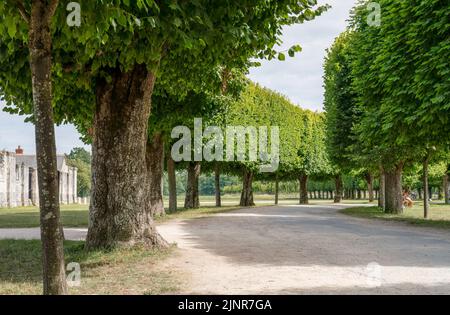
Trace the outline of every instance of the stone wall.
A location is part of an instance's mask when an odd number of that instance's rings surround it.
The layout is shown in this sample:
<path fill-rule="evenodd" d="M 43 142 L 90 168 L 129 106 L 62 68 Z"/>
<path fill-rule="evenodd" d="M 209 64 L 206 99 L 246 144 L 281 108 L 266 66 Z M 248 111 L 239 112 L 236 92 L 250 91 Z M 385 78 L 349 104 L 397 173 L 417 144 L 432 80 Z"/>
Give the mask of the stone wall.
<path fill-rule="evenodd" d="M 39 197 L 38 182 L 36 166 L 36 161 L 34 156 L 16 155 L 16 154 L 4 151 L 0 151 L 0 208 L 20 207 L 21 206 L 39 205 Z M 67 166 L 65 156 L 58 156 L 59 162 L 58 168 L 59 180 L 59 190 L 60 202 L 63 204 L 71 204 L 79 202 L 77 194 L 77 169 Z"/>
<path fill-rule="evenodd" d="M 15 155 L 11 153 L 4 151 L 0 151 L 0 207 L 17 207 L 16 190 L 16 183 L 15 168 L 16 162 Z"/>

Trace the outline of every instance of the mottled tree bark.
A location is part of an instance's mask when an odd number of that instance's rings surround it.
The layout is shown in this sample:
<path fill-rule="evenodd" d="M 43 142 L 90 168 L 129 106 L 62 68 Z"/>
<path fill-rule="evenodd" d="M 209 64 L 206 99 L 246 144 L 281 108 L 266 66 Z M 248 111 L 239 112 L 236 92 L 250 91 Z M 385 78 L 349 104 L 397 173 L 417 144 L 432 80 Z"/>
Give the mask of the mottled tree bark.
<path fill-rule="evenodd" d="M 373 180 L 373 176 L 370 172 L 366 174 L 366 180 L 368 189 L 369 197 L 369 202 L 373 202 L 374 200 Z"/>
<path fill-rule="evenodd" d="M 445 204 L 450 204 L 449 187 L 449 176 L 450 175 L 446 174 L 443 179 L 443 188 L 444 192 Z"/>
<path fill-rule="evenodd" d="M 275 205 L 278 205 L 279 203 L 279 182 L 278 175 L 276 176 L 275 187 Z"/>
<path fill-rule="evenodd" d="M 162 189 L 163 178 L 164 154 L 164 144 L 163 137 L 161 133 L 155 133 L 150 141 L 147 145 L 147 152 L 146 157 L 147 167 L 149 202 L 150 210 L 153 217 L 157 216 L 161 216 L 165 215 L 165 211 L 164 207 Z"/>
<path fill-rule="evenodd" d="M 255 206 L 253 193 L 253 189 L 252 187 L 254 175 L 250 170 L 244 169 L 243 174 L 243 186 L 241 194 L 240 202 L 240 206 L 244 207 L 248 207 Z"/>
<path fill-rule="evenodd" d="M 308 177 L 309 176 L 305 174 L 301 174 L 299 178 L 300 196 L 299 204 L 309 204 L 307 189 Z"/>
<path fill-rule="evenodd" d="M 424 197 L 424 218 L 428 220 L 429 214 L 429 202 L 430 196 L 428 195 L 429 187 L 428 175 L 429 171 L 428 169 L 429 165 L 429 156 L 428 158 L 427 156 L 423 162 L 423 177 Z"/>
<path fill-rule="evenodd" d="M 153 247 L 164 247 L 168 245 L 157 232 L 149 205 L 146 155 L 148 122 L 151 108 L 151 97 L 155 80 L 155 75 L 147 70 L 146 65 L 138 65 L 124 74 L 119 68 L 110 70 L 111 79 L 108 83 L 105 79 L 97 82 L 96 93 L 97 93 L 92 152 L 92 185 L 89 227 L 86 245 L 88 250 L 121 246 L 143 245 Z"/>
<path fill-rule="evenodd" d="M 400 163 L 393 168 L 387 171 L 385 169 L 385 212 L 388 213 L 400 214 L 403 213 L 403 208 L 402 185 L 402 177 L 403 163 Z"/>
<path fill-rule="evenodd" d="M 176 180 L 175 163 L 171 156 L 172 155 L 169 155 L 167 161 L 168 182 L 169 190 L 169 212 L 176 212 L 177 210 L 177 191 Z"/>
<path fill-rule="evenodd" d="M 385 203 L 386 199 L 385 195 L 386 185 L 385 176 L 385 172 L 383 167 L 380 167 L 380 180 L 379 178 L 380 183 L 379 184 L 380 186 L 378 194 L 378 206 L 384 210 L 385 210 Z"/>
<path fill-rule="evenodd" d="M 221 199 L 221 194 L 220 175 L 220 168 L 218 164 L 216 164 L 215 167 L 215 197 L 216 207 L 220 207 L 222 206 Z"/>
<path fill-rule="evenodd" d="M 196 209 L 200 207 L 199 196 L 199 181 L 201 170 L 201 166 L 200 162 L 191 162 L 188 166 L 188 175 L 186 191 L 185 202 L 184 209 Z"/>
<path fill-rule="evenodd" d="M 335 176 L 335 188 L 334 203 L 340 203 L 342 202 L 343 188 L 343 182 L 342 177 L 340 174 Z"/>
<path fill-rule="evenodd" d="M 29 24 L 29 44 L 34 110 L 36 146 L 39 192 L 40 219 L 43 265 L 43 294 L 48 295 L 56 295 L 67 294 L 67 287 L 65 273 L 62 227 L 60 221 L 60 213 L 55 136 L 52 101 L 52 62 L 51 58 L 52 46 L 51 22 L 59 1 L 32 0 L 31 5 L 31 16 L 26 20 Z"/>

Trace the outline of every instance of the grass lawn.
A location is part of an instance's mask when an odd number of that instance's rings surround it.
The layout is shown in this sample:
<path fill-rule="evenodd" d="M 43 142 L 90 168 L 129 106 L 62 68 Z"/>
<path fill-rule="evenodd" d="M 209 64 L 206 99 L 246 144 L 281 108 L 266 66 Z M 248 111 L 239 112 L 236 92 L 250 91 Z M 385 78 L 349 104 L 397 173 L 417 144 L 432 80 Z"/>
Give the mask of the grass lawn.
<path fill-rule="evenodd" d="M 24 228 L 39 227 L 39 211 L 37 207 L 21 207 L 17 208 L 10 208 L 0 209 L 0 228 Z M 88 205 L 61 205 L 61 212 L 63 225 L 67 227 L 88 227 Z"/>
<path fill-rule="evenodd" d="M 341 211 L 342 213 L 353 216 L 358 217 L 384 220 L 402 222 L 417 226 L 441 228 L 444 229 L 450 229 L 450 205 L 440 204 L 431 204 L 430 209 L 429 219 L 424 219 L 423 208 L 423 202 L 417 202 L 413 208 L 406 208 L 403 214 L 399 215 L 389 214 L 384 213 L 379 207 L 359 207 L 346 209 Z"/>
<path fill-rule="evenodd" d="M 81 286 L 70 288 L 69 294 L 120 294 L 155 294 L 176 293 L 183 282 L 183 276 L 165 266 L 163 260 L 174 252 L 173 248 L 163 251 L 150 251 L 146 249 L 136 249 L 130 250 L 120 249 L 109 251 L 88 252 L 84 251 L 84 242 L 65 241 L 65 264 L 72 262 L 80 263 L 81 269 Z M 41 247 L 40 241 L 10 240 L 0 240 L 0 295 L 9 294 L 42 294 Z M 27 207 L 25 208 L 0 209 L 0 228 L 22 228 L 39 226 L 39 213 L 37 207 Z M 174 219 L 185 219 L 196 218 L 238 209 L 238 206 L 226 206 L 219 208 L 207 206 L 194 210 L 181 210 L 156 219 L 157 222 L 163 222 Z M 62 205 L 61 209 L 63 222 L 66 227 L 86 227 L 88 223 L 88 207 L 80 205 Z M 239 200 L 234 198 L 224 198 L 231 203 L 237 204 Z"/>
<path fill-rule="evenodd" d="M 157 223 L 173 219 L 183 219 L 196 218 L 205 216 L 239 209 L 239 196 L 231 195 L 222 197 L 223 204 L 222 208 L 215 208 L 215 200 L 213 196 L 202 196 L 201 199 L 202 208 L 194 210 L 183 211 L 184 199 L 179 196 L 178 201 L 178 206 L 180 210 L 175 213 L 156 219 Z M 17 208 L 0 208 L 0 228 L 26 228 L 39 227 L 39 211 L 37 207 L 19 207 Z M 61 205 L 61 214 L 64 227 L 79 228 L 88 226 L 88 205 Z M 257 205 L 268 205 L 273 204 L 270 200 L 271 196 L 262 195 L 257 198 L 261 200 Z M 168 205 L 168 200 L 165 200 L 165 204 Z"/>
<path fill-rule="evenodd" d="M 29 208 L 0 209 L 0 228 L 28 228 L 39 227 L 39 215 L 38 208 L 31 207 Z M 155 220 L 160 223 L 175 219 L 188 219 L 197 218 L 230 211 L 241 208 L 238 206 L 224 206 L 220 208 L 206 206 L 199 209 L 185 210 L 181 208 L 177 212 L 168 214 L 162 217 L 157 217 Z M 62 220 L 64 227 L 73 228 L 86 228 L 88 225 L 88 208 L 85 206 L 62 206 L 61 209 Z"/>
<path fill-rule="evenodd" d="M 226 195 L 222 197 L 223 208 L 216 208 L 214 196 L 201 196 L 202 209 L 184 211 L 182 207 L 184 199 L 181 195 L 178 198 L 178 204 L 180 211 L 156 219 L 157 222 L 163 222 L 173 219 L 183 219 L 196 218 L 205 216 L 239 209 L 239 195 Z M 0 228 L 26 228 L 39 227 L 39 212 L 37 207 L 21 207 L 17 208 L 5 208 L 0 209 Z M 61 205 L 62 222 L 65 227 L 79 228 L 88 226 L 88 205 Z M 270 195 L 254 195 L 257 206 L 274 205 L 274 196 Z M 298 197 L 294 195 L 280 195 L 280 205 L 294 204 L 298 204 Z M 311 200 L 310 205 L 331 203 L 331 200 Z M 367 204 L 369 202 L 362 200 L 347 200 L 343 203 Z M 168 205 L 168 200 L 164 200 L 165 204 Z"/>
<path fill-rule="evenodd" d="M 172 293 L 178 290 L 179 280 L 180 275 L 173 271 L 161 267 L 158 263 L 170 255 L 174 248 L 162 251 L 151 251 L 147 249 L 120 250 L 89 252 L 84 251 L 84 242 L 74 242 L 66 241 L 65 246 L 65 253 L 66 263 L 75 262 L 79 263 L 81 268 L 81 286 L 69 288 L 69 294 L 93 295 L 120 294 L 159 294 Z M 40 241 L 4 240 L 0 240 L 0 295 L 11 294 L 42 294 L 41 249 Z"/>

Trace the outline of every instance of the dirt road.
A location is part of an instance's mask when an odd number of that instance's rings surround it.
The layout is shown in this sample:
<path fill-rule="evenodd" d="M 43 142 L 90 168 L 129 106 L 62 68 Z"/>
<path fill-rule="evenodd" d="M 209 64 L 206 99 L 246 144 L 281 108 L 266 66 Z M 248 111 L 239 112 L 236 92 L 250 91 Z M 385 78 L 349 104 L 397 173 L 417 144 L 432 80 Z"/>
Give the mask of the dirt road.
<path fill-rule="evenodd" d="M 159 230 L 169 241 L 177 243 L 179 248 L 177 255 L 163 264 L 186 275 L 183 293 L 216 294 L 384 294 L 450 294 L 450 233 L 396 224 L 352 218 L 338 213 L 345 206 L 321 205 L 317 206 L 286 206 L 246 209 L 211 217 L 186 221 L 176 221 L 160 226 Z"/>
<path fill-rule="evenodd" d="M 284 205 L 276 207 L 266 207 L 240 210 L 204 218 L 184 221 L 172 221 L 158 227 L 161 233 L 167 240 L 178 244 L 175 255 L 162 263 L 160 268 L 173 270 L 185 279 L 180 293 L 213 294 L 403 294 L 450 294 L 450 232 L 420 228 L 394 223 L 353 218 L 338 213 L 339 209 L 356 205 L 322 205 L 300 206 Z M 39 229 L 0 229 L 0 238 L 39 239 Z M 87 229 L 65 229 L 66 239 L 83 240 Z"/>

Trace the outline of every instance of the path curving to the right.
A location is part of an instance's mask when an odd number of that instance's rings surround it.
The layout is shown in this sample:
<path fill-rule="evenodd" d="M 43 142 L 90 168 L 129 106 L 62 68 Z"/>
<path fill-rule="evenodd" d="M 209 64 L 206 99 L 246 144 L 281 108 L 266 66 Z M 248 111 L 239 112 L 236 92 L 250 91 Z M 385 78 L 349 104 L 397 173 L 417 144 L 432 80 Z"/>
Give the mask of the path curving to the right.
<path fill-rule="evenodd" d="M 282 206 L 245 209 L 205 218 L 170 222 L 159 227 L 160 231 L 167 240 L 178 244 L 178 253 L 164 264 L 183 273 L 188 278 L 181 293 L 212 294 L 450 294 L 450 232 L 420 228 L 402 224 L 354 218 L 338 213 L 345 205 L 313 205 L 309 206 Z"/>

